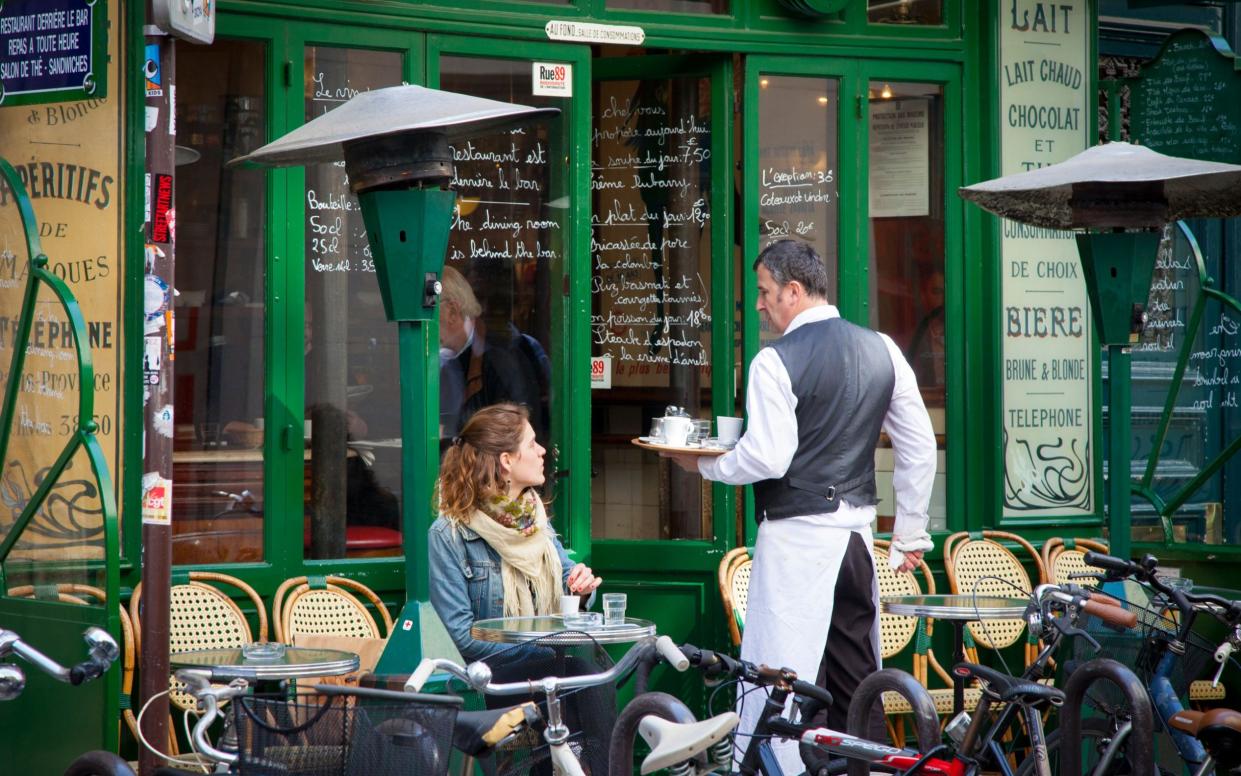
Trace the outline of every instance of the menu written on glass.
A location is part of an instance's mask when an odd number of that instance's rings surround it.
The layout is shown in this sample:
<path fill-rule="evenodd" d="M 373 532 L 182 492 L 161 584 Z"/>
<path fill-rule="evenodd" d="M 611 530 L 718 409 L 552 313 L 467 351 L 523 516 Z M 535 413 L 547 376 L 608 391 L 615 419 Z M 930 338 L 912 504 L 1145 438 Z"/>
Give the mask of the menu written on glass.
<path fill-rule="evenodd" d="M 334 163 L 313 165 L 306 167 L 305 217 L 306 258 L 308 273 L 376 272 L 358 200 L 351 192 L 343 160 Z M 305 101 L 305 119 L 309 121 L 339 106 L 358 93 L 400 82 L 400 56 L 390 52 L 355 51 L 318 46 L 308 54 L 307 91 Z"/>
<path fill-rule="evenodd" d="M 550 154 L 546 125 L 529 125 L 502 132 L 462 139 L 451 146 L 455 170 L 452 186 L 458 201 L 448 248 L 448 261 L 469 276 L 461 262 L 468 262 L 473 271 L 478 272 L 485 263 L 495 268 L 528 267 L 559 258 L 561 251 L 561 220 L 556 210 L 564 211 L 563 202 L 547 201 L 551 185 Z M 484 293 L 489 289 L 475 288 L 475 293 Z"/>
<path fill-rule="evenodd" d="M 709 279 L 710 233 L 710 150 L 709 107 L 698 102 L 699 80 L 692 78 L 604 82 L 600 83 L 598 117 L 592 140 L 593 152 L 592 187 L 595 200 L 592 219 L 592 337 L 595 355 L 611 356 L 613 386 L 668 386 L 672 370 L 693 369 L 703 378 L 710 376 L 710 336 L 711 317 Z"/>

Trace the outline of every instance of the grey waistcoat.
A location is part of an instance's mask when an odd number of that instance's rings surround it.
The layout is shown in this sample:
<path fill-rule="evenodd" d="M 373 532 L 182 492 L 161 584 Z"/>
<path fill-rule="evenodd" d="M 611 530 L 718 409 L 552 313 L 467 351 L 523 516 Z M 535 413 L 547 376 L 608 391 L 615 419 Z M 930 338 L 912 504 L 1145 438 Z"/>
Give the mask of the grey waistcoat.
<path fill-rule="evenodd" d="M 802 325 L 772 344 L 788 372 L 797 404 L 795 412 L 798 426 L 797 451 L 784 477 L 760 481 L 753 485 L 758 520 L 836 512 L 842 498 L 857 506 L 877 504 L 873 454 L 894 388 L 895 374 L 889 351 L 878 333 L 838 318 Z"/>

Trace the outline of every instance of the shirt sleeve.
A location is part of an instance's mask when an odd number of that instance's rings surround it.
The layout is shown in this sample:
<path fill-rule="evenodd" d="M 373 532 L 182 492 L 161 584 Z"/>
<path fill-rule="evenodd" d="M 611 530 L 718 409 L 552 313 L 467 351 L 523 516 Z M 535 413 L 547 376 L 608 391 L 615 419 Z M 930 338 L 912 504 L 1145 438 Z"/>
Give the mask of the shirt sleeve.
<path fill-rule="evenodd" d="M 465 660 L 470 661 L 480 660 L 502 652 L 507 645 L 479 641 L 471 638 L 470 631 L 476 617 L 470 603 L 466 579 L 461 565 L 465 563 L 465 550 L 461 541 L 454 541 L 447 535 L 447 531 L 431 530 L 428 537 L 431 568 L 429 597 L 433 607 L 439 616 L 455 645 Z"/>
<path fill-rule="evenodd" d="M 893 534 L 894 542 L 927 538 L 928 511 L 937 465 L 937 445 L 932 426 L 912 369 L 894 342 L 885 335 L 881 335 L 889 351 L 895 371 L 895 384 L 891 401 L 882 427 L 892 442 L 895 461 L 893 479 L 896 504 L 896 513 Z"/>
<path fill-rule="evenodd" d="M 750 484 L 758 481 L 783 477 L 791 464 L 797 446 L 789 441 L 798 439 L 798 426 L 795 412 L 797 402 L 786 367 L 774 347 L 761 349 L 750 365 L 746 390 L 747 427 L 734 450 L 715 458 L 699 457 L 699 471 L 705 479 L 736 485 Z"/>

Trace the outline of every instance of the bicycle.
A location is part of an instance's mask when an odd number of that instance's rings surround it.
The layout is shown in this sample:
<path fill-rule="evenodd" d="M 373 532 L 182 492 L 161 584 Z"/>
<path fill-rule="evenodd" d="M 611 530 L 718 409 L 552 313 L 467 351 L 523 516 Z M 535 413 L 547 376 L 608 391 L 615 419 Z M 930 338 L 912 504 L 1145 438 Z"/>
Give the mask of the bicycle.
<path fill-rule="evenodd" d="M 407 691 L 419 691 L 434 671 L 443 671 L 463 681 L 474 690 L 490 695 L 503 696 L 540 694 L 544 696 L 547 722 L 542 734 L 549 750 L 554 772 L 563 776 L 585 776 L 578 756 L 569 745 L 571 733 L 562 716 L 561 697 L 565 692 L 617 683 L 637 671 L 639 695 L 617 717 L 608 753 L 609 776 L 628 776 L 632 773 L 633 733 L 640 732 L 652 749 L 640 767 L 642 775 L 666 769 L 677 776 L 693 776 L 717 771 L 725 765 L 719 761 L 721 750 L 717 745 L 726 740 L 740 720 L 730 711 L 699 723 L 682 701 L 664 693 L 645 691 L 647 674 L 660 659 L 680 671 L 689 667 L 686 658 L 666 636 L 641 638 L 614 666 L 603 672 L 566 677 L 550 676 L 532 680 L 504 683 L 492 683 L 491 667 L 481 661 L 462 666 L 446 659 L 424 659 L 405 684 Z M 726 761 L 731 750 L 730 744 L 724 752 Z"/>
<path fill-rule="evenodd" d="M 1019 772 L 1051 776 L 1039 707 L 1045 704 L 1059 705 L 1065 697 L 1060 690 L 1037 682 L 1064 636 L 1087 636 L 1075 623 L 1084 611 L 1118 624 L 1132 624 L 1136 618 L 1113 604 L 1111 599 L 1075 585 L 1041 585 L 1034 593 L 1026 615 L 1028 625 L 1046 640 L 1037 658 L 1019 678 L 967 662 L 953 666 L 958 675 L 979 680 L 986 686 L 974 714 L 962 713 L 945 728 L 953 744 L 940 743 L 938 715 L 927 691 L 912 676 L 894 669 L 884 669 L 867 676 L 856 690 L 849 714 L 847 733 L 805 723 L 821 709 L 831 705 L 831 696 L 823 689 L 800 680 L 793 671 L 760 666 L 687 644 L 680 647 L 694 666 L 701 668 L 709 679 L 731 678 L 769 689 L 762 714 L 740 761 L 741 776 L 784 776 L 769 739 L 773 736 L 800 741 L 801 756 L 812 776 L 844 773 L 865 774 L 868 769 L 891 773 L 965 776 L 989 769 L 1010 776 L 1014 773 L 999 738 L 1012 727 L 1013 718 L 1019 713 L 1027 731 L 1031 753 Z M 909 702 L 914 714 L 919 749 L 901 748 L 868 740 L 862 733 L 870 710 L 885 692 L 898 692 Z M 984 728 L 993 704 L 1004 704 L 993 722 Z M 795 716 L 785 716 L 788 698 L 794 698 Z"/>
<path fill-rule="evenodd" d="M 1190 681 L 1213 656 L 1220 665 L 1215 677 L 1217 681 L 1233 650 L 1241 647 L 1241 633 L 1235 630 L 1241 619 L 1241 604 L 1214 595 L 1194 594 L 1167 584 L 1158 576 L 1158 559 L 1148 554 L 1138 562 L 1088 551 L 1084 558 L 1087 564 L 1104 570 L 1102 580 L 1116 582 L 1131 578 L 1155 591 L 1158 596 L 1154 606 L 1125 602 L 1141 619 L 1141 633 L 1096 634 L 1107 641 L 1113 652 L 1124 654 L 1134 652 L 1132 662 L 1143 685 L 1156 720 L 1168 734 L 1180 758 L 1199 776 L 1210 774 L 1214 766 L 1203 741 L 1197 735 L 1200 713 L 1187 711 L 1181 701 Z M 1131 734 L 1130 707 L 1097 693 L 1086 695 L 1091 705 L 1104 716 L 1083 723 L 1082 735 L 1095 743 L 1086 749 L 1098 756 L 1098 761 L 1084 766 L 1092 776 L 1133 773 L 1135 765 L 1127 750 Z M 1192 630 L 1198 613 L 1208 612 L 1235 629 L 1218 649 Z M 1222 741 L 1213 744 L 1221 753 L 1233 720 L 1228 720 L 1217 733 Z M 1059 747 L 1058 737 L 1048 742 L 1053 750 Z M 1174 613 L 1167 617 L 1162 610 L 1166 604 Z M 1070 765 L 1076 762 L 1076 752 L 1070 754 Z"/>

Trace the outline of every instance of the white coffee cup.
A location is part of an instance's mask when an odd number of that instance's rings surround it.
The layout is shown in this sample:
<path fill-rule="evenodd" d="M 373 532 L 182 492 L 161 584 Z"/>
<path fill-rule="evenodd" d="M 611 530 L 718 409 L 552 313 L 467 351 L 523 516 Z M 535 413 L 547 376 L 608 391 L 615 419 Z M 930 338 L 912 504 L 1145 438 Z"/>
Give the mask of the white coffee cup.
<path fill-rule="evenodd" d="M 562 595 L 560 599 L 560 606 L 561 614 L 566 617 L 577 614 L 580 610 L 581 598 L 578 594 L 571 595 Z"/>
<path fill-rule="evenodd" d="M 718 416 L 716 420 L 717 435 L 718 441 L 722 444 L 731 444 L 738 441 L 742 430 L 742 418 L 725 416 Z"/>
<path fill-rule="evenodd" d="M 693 427 L 692 419 L 688 417 L 672 416 L 663 418 L 662 431 L 662 443 L 670 446 L 681 447 L 686 445 L 688 436 Z"/>

